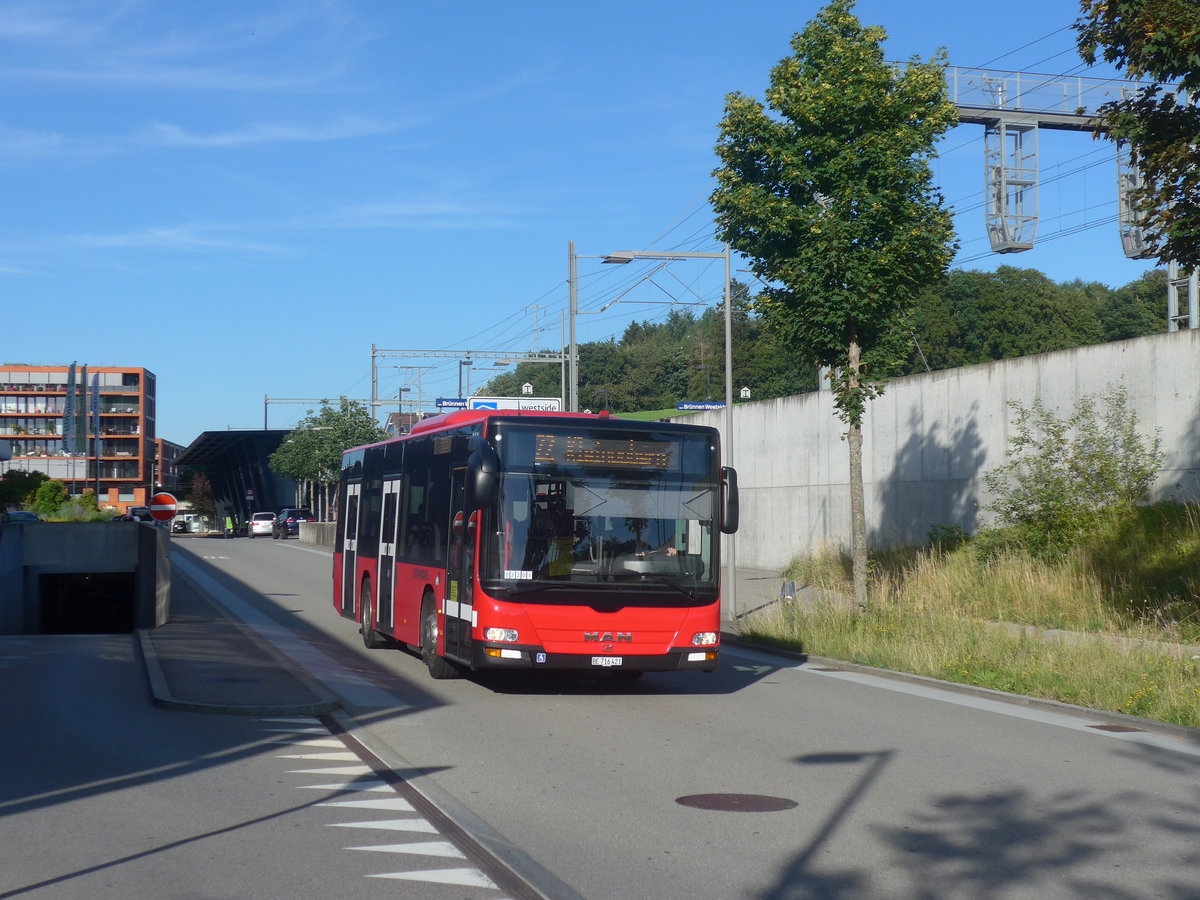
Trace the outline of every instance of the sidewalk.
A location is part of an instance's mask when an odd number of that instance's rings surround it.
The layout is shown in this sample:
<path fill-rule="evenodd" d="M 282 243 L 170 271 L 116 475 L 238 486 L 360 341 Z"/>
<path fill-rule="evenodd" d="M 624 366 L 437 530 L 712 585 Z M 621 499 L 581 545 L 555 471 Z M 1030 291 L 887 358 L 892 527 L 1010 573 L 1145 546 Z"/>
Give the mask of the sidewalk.
<path fill-rule="evenodd" d="M 769 607 L 778 600 L 783 579 L 777 571 L 740 566 L 736 566 L 736 580 L 733 599 L 735 606 L 731 607 L 730 599 L 728 567 L 723 567 L 721 572 L 723 589 L 722 631 L 736 633 L 735 615 L 744 616 L 765 607 Z"/>
<path fill-rule="evenodd" d="M 312 681 L 209 599 L 203 596 L 189 580 L 177 574 L 172 583 L 170 622 L 161 628 L 137 631 L 155 705 L 176 710 L 252 715 L 314 715 L 331 712 L 339 703 L 327 690 Z"/>

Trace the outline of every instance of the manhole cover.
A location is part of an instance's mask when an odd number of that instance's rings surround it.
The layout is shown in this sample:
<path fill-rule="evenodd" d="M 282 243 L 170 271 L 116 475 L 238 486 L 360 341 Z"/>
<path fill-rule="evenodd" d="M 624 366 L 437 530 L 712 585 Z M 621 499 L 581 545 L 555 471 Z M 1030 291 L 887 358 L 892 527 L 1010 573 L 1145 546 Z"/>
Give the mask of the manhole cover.
<path fill-rule="evenodd" d="M 1138 728 L 1119 725 L 1092 725 L 1091 728 L 1107 732 L 1120 733 L 1140 733 L 1144 730 Z"/>
<path fill-rule="evenodd" d="M 783 798 L 752 794 L 720 793 L 692 795 L 677 798 L 676 802 L 682 805 L 707 810 L 741 812 L 764 812 L 779 811 L 795 808 L 798 804 L 794 801 Z"/>

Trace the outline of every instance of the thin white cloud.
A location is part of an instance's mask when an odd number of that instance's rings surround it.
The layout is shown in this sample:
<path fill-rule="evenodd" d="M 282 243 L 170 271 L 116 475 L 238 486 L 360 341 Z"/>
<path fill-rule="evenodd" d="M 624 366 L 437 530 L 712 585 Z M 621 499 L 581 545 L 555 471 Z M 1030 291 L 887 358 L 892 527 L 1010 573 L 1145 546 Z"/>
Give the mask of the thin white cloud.
<path fill-rule="evenodd" d="M 75 250 L 106 249 L 141 249 L 194 252 L 205 251 L 236 251 L 268 255 L 287 255 L 293 251 L 282 245 L 230 237 L 218 226 L 192 226 L 152 227 L 110 234 L 81 234 L 31 239 L 0 244 L 0 252 L 8 254 L 19 253 L 51 253 Z"/>
<path fill-rule="evenodd" d="M 65 152 L 67 141 L 61 134 L 50 132 L 38 132 L 13 129 L 0 126 L 0 156 L 32 158 L 60 155 Z"/>
<path fill-rule="evenodd" d="M 140 142 L 154 146 L 193 148 L 227 148 L 269 143 L 312 143 L 336 141 L 392 133 L 402 128 L 402 124 L 360 117 L 347 117 L 337 122 L 316 126 L 303 126 L 260 123 L 238 130 L 205 134 L 193 132 L 176 125 L 157 122 L 136 139 Z"/>
<path fill-rule="evenodd" d="M 0 80 L 25 84 L 74 85 L 156 91 L 290 92 L 322 86 L 343 77 L 360 37 L 353 34 L 353 22 L 341 13 L 338 4 L 290 4 L 278 12 L 234 18 L 205 16 L 202 6 L 174 5 L 174 14 L 164 14 L 164 5 L 142 0 L 87 0 L 66 4 L 50 0 L 0 1 L 0 49 L 3 53 Z"/>
<path fill-rule="evenodd" d="M 312 219 L 305 227 L 344 229 L 402 229 L 421 228 L 445 230 L 490 230 L 515 228 L 520 226 L 511 211 L 486 205 L 471 205 L 448 201 L 389 201 L 346 206 L 328 215 Z"/>

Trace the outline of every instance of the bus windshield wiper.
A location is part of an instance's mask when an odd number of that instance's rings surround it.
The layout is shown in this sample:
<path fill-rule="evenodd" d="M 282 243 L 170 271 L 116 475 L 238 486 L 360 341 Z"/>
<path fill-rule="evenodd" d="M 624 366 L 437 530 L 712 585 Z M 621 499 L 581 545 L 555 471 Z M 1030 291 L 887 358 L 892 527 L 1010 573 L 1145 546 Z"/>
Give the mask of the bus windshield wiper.
<path fill-rule="evenodd" d="M 512 597 L 535 593 L 552 589 L 573 586 L 569 583 L 528 581 L 517 585 L 506 585 L 502 589 L 506 591 L 508 596 Z"/>
<path fill-rule="evenodd" d="M 645 578 L 639 582 L 645 584 L 652 584 L 658 586 L 663 586 L 671 588 L 682 594 L 694 602 L 697 600 L 694 590 L 690 590 L 682 586 L 675 582 L 656 578 Z"/>

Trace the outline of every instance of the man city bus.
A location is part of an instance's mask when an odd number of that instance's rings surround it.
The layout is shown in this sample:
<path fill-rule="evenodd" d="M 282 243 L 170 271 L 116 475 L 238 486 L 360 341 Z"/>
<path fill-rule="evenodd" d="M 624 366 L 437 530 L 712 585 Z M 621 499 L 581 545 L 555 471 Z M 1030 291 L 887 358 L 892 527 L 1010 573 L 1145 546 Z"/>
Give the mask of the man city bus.
<path fill-rule="evenodd" d="M 716 670 L 720 643 L 720 533 L 732 534 L 738 526 L 737 473 L 720 465 L 719 436 L 714 428 L 682 424 L 633 421 L 604 415 L 473 409 L 436 416 L 416 424 L 411 433 L 344 452 L 339 487 L 334 566 L 334 605 L 342 616 L 357 621 L 367 647 L 403 644 L 419 651 L 434 678 L 454 677 L 469 669 L 607 670 L 632 678 L 648 671 Z"/>

